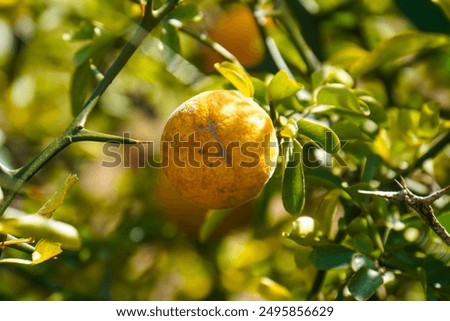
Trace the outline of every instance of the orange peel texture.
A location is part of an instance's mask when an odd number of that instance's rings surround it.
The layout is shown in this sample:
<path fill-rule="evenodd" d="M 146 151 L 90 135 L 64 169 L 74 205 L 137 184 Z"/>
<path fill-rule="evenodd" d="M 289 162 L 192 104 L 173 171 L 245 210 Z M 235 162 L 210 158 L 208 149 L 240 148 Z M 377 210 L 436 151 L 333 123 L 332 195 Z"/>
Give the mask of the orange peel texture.
<path fill-rule="evenodd" d="M 191 98 L 178 107 L 169 118 L 164 129 L 161 140 L 162 161 L 164 172 L 170 182 L 182 198 L 190 201 L 201 207 L 210 209 L 233 208 L 243 204 L 252 199 L 260 192 L 274 171 L 278 154 L 278 146 L 275 130 L 268 114 L 250 98 L 243 95 L 239 91 L 225 90 L 215 90 L 201 93 Z"/>

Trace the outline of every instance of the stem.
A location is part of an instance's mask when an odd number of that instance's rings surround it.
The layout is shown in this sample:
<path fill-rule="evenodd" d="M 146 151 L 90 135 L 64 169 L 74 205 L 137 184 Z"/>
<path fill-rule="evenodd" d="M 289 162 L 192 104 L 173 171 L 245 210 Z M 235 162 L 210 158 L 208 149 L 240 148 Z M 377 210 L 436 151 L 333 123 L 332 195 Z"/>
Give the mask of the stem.
<path fill-rule="evenodd" d="M 299 30 L 294 18 L 290 14 L 288 5 L 285 0 L 280 1 L 281 5 L 281 15 L 278 17 L 283 26 L 285 27 L 286 31 L 293 41 L 294 46 L 295 45 L 306 64 L 309 73 L 317 71 L 321 68 L 321 64 L 319 60 L 315 55 L 304 39 L 303 35 Z"/>
<path fill-rule="evenodd" d="M 266 28 L 265 20 L 265 16 L 260 14 L 255 14 L 255 19 L 257 23 L 258 28 L 264 40 L 266 48 L 273 60 L 273 61 L 279 70 L 285 70 L 291 78 L 296 79 L 282 55 L 273 37 L 270 36 Z M 297 92 L 296 96 L 299 101 L 309 101 L 311 97 L 311 93 L 307 89 L 303 88 Z M 254 3 L 252 7 L 253 12 L 257 12 L 256 7 L 256 3 Z M 272 17 L 276 16 L 277 11 L 276 10 Z"/>
<path fill-rule="evenodd" d="M 172 26 L 176 28 L 180 31 L 205 45 L 213 50 L 225 59 L 237 65 L 242 67 L 238 59 L 230 52 L 224 47 L 210 38 L 204 33 L 198 33 L 184 26 L 183 24 L 176 20 L 171 19 L 169 22 Z"/>
<path fill-rule="evenodd" d="M 324 283 L 326 277 L 327 271 L 323 270 L 318 270 L 313 282 L 313 284 L 310 291 L 307 296 L 307 297 L 306 301 L 317 300 L 317 297 L 321 290 Z"/>
<path fill-rule="evenodd" d="M 20 169 L 15 176 L 14 185 L 0 205 L 0 216 L 2 215 L 15 197 L 25 183 L 37 172 L 50 160 L 71 143 L 70 137 L 66 135 L 66 131 L 65 133 L 57 138 L 51 143 L 39 154 L 31 161 L 25 166 Z"/>
<path fill-rule="evenodd" d="M 90 134 L 94 138 L 90 132 L 89 136 L 83 128 L 89 115 L 97 104 L 101 96 L 120 72 L 150 31 L 154 29 L 165 16 L 178 4 L 179 0 L 169 0 L 167 3 L 156 10 L 153 9 L 153 1 L 148 0 L 144 15 L 139 26 L 109 69 L 102 80 L 98 84 L 78 115 L 75 117 L 66 130 L 25 166 L 12 175 L 13 181 L 13 187 L 0 205 L 0 217 L 26 182 L 32 177 L 49 161 L 65 148 L 73 142 L 88 139 Z M 7 173 L 4 168 L 1 168 L 2 172 Z M 98 134 L 95 140 L 100 140 Z"/>

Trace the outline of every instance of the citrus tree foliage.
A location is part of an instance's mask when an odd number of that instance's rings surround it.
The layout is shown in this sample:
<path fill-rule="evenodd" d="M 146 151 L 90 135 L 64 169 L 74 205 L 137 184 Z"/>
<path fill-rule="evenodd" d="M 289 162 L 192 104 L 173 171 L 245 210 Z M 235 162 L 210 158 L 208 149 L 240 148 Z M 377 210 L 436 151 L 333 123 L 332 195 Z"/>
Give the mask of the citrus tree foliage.
<path fill-rule="evenodd" d="M 414 197 L 408 204 L 396 196 L 409 191 L 426 196 L 449 185 L 450 162 L 450 72 L 449 1 L 420 0 L 413 5 L 401 0 L 177 1 L 30 1 L 0 0 L 0 175 L 2 215 L 0 219 L 0 299 L 224 300 L 239 299 L 296 300 L 450 300 L 450 250 L 444 232 L 450 230 L 450 203 L 445 189 L 426 208 Z M 209 211 L 180 201 L 158 167 L 160 134 L 169 114 L 182 102 L 203 91 L 222 88 L 235 89 L 256 101 L 270 116 L 277 130 L 281 154 L 274 174 L 258 197 L 239 208 Z M 442 227 L 444 237 L 435 233 L 434 223 Z M 430 223 L 430 212 L 437 220 Z"/>

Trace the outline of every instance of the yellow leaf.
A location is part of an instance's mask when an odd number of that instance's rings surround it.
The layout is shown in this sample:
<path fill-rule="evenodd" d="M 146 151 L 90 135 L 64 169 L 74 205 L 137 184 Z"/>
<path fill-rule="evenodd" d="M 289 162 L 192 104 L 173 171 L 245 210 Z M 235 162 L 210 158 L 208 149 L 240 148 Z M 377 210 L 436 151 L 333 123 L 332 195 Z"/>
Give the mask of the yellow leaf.
<path fill-rule="evenodd" d="M 35 250 L 32 254 L 32 265 L 35 265 L 41 263 L 54 257 L 62 252 L 61 247 L 59 244 L 50 241 L 45 239 L 41 239 L 37 244 L 35 248 Z"/>
<path fill-rule="evenodd" d="M 231 84 L 243 94 L 248 97 L 254 97 L 254 87 L 250 77 L 243 68 L 237 65 L 226 61 L 221 63 L 216 63 L 214 66 L 227 80 L 231 82 Z"/>

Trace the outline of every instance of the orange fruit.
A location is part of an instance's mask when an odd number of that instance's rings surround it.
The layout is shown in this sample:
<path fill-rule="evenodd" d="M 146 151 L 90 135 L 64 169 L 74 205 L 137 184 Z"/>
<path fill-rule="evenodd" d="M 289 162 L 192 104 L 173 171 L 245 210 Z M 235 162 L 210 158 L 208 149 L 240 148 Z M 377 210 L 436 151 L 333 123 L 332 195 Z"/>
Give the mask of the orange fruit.
<path fill-rule="evenodd" d="M 248 67 L 255 66 L 262 62 L 264 58 L 264 43 L 251 10 L 247 6 L 241 5 L 232 5 L 229 9 L 225 9 L 211 25 L 206 34 L 213 40 L 217 42 L 235 56 L 243 66 Z M 214 71 L 214 63 L 223 61 L 224 59 L 212 49 L 202 46 L 200 50 L 203 66 L 206 71 Z"/>
<path fill-rule="evenodd" d="M 278 154 L 278 145 L 274 128 L 271 120 L 267 113 L 257 104 L 253 100 L 234 90 L 214 90 L 204 92 L 193 97 L 182 104 L 173 112 L 165 126 L 161 140 L 162 165 L 167 178 L 181 197 L 203 208 L 213 209 L 226 208 L 233 208 L 243 204 L 255 197 L 261 190 L 274 171 Z"/>

